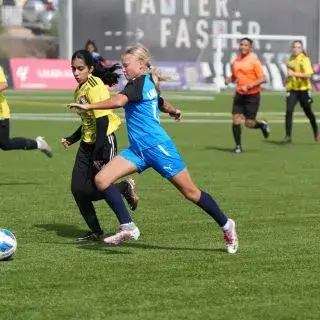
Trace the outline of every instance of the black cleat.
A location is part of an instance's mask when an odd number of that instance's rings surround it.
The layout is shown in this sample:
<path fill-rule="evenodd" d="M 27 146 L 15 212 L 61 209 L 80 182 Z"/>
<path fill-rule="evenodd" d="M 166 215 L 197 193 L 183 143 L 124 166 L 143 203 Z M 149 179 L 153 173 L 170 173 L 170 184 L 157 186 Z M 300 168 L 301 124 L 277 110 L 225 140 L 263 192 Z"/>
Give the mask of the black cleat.
<path fill-rule="evenodd" d="M 242 147 L 239 145 L 238 145 L 231 151 L 234 153 L 238 154 L 243 153 Z"/>
<path fill-rule="evenodd" d="M 291 144 L 292 142 L 291 137 L 289 136 L 285 136 L 283 140 L 282 139 L 282 144 Z"/>
<path fill-rule="evenodd" d="M 264 137 L 266 140 L 269 137 L 270 133 L 270 127 L 268 121 L 263 120 L 261 121 L 262 127 L 261 129 Z"/>
<path fill-rule="evenodd" d="M 138 205 L 138 201 L 139 199 L 137 195 L 136 186 L 134 180 L 130 178 L 126 179 L 127 187 L 123 194 L 123 195 L 126 200 L 132 211 L 136 210 L 136 209 Z"/>
<path fill-rule="evenodd" d="M 95 233 L 91 231 L 87 233 L 82 237 L 77 238 L 76 241 L 78 243 L 80 243 L 92 241 L 98 241 L 103 240 L 104 233 Z"/>

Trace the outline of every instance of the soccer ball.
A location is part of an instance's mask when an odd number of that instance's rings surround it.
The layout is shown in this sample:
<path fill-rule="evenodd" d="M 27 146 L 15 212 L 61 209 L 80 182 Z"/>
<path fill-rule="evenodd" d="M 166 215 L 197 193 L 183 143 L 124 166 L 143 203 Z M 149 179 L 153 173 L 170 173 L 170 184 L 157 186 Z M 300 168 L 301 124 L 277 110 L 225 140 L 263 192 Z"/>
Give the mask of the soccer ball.
<path fill-rule="evenodd" d="M 17 247 L 17 242 L 15 237 L 13 233 L 10 231 L 6 229 L 0 229 L 0 261 L 2 260 L 6 260 L 12 257 L 16 251 Z"/>

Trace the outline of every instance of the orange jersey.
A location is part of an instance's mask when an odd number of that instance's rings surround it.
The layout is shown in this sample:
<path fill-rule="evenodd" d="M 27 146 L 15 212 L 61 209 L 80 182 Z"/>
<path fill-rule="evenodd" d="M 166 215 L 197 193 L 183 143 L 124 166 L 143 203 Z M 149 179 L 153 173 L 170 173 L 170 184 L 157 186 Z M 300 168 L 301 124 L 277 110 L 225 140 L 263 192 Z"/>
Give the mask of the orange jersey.
<path fill-rule="evenodd" d="M 259 59 L 258 59 L 254 53 L 250 53 L 243 57 L 240 55 L 233 61 L 232 66 L 232 77 L 236 84 L 236 91 L 241 94 L 253 94 L 257 93 L 261 91 L 261 85 L 256 86 L 250 89 L 246 92 L 242 92 L 240 89 L 245 86 L 251 85 L 258 79 L 265 76 L 262 65 Z"/>

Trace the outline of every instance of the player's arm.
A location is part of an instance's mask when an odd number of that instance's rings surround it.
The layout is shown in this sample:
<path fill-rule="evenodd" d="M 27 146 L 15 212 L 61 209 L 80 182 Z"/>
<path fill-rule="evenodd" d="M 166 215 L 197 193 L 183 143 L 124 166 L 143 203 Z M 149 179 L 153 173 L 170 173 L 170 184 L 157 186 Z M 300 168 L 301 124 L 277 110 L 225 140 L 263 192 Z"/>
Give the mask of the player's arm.
<path fill-rule="evenodd" d="M 2 68 L 0 66 L 0 92 L 1 92 L 8 88 L 8 85 L 7 80 L 4 73 Z"/>
<path fill-rule="evenodd" d="M 115 95 L 110 98 L 100 102 L 81 105 L 81 104 L 74 103 L 68 104 L 69 108 L 75 108 L 86 111 L 96 109 L 115 109 L 124 107 L 129 102 L 137 102 L 142 100 L 143 96 L 143 92 L 144 78 L 140 77 L 135 80 L 129 80 L 127 84 L 123 90 L 119 93 Z"/>
<path fill-rule="evenodd" d="M 231 68 L 231 72 L 232 72 L 230 76 L 225 78 L 225 84 L 226 86 L 230 84 L 230 83 L 234 83 L 236 81 L 236 77 L 235 76 L 233 63 L 232 62 Z"/>
<path fill-rule="evenodd" d="M 161 112 L 169 114 L 172 117 L 176 120 L 178 121 L 181 119 L 181 115 L 182 115 L 181 111 L 173 106 L 169 101 L 165 100 L 161 97 L 159 97 L 158 102 L 159 108 Z"/>
<path fill-rule="evenodd" d="M 308 57 L 304 57 L 306 58 L 303 60 L 302 66 L 303 72 L 294 72 L 293 70 L 289 69 L 288 70 L 288 75 L 293 77 L 302 78 L 311 78 L 314 73 L 311 63 L 310 59 Z"/>
<path fill-rule="evenodd" d="M 82 126 L 78 126 L 80 127 L 71 135 L 67 137 L 62 138 L 61 141 L 62 145 L 66 148 L 67 148 L 73 144 L 77 142 L 81 139 L 82 133 Z"/>

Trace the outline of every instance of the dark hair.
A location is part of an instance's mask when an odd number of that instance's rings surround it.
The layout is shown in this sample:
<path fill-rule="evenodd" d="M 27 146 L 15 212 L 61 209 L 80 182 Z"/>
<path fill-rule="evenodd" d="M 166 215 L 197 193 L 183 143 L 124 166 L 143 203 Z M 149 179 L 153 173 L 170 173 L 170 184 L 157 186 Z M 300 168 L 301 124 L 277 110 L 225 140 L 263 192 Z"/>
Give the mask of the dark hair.
<path fill-rule="evenodd" d="M 248 41 L 252 47 L 253 43 L 253 40 L 247 37 L 243 37 L 245 38 L 241 38 L 239 42 L 241 43 L 243 41 Z"/>
<path fill-rule="evenodd" d="M 94 52 L 97 52 L 98 50 L 97 46 L 96 46 L 95 42 L 89 39 L 89 41 L 88 39 L 85 45 L 85 49 L 88 49 L 88 46 L 91 45 L 94 47 Z"/>
<path fill-rule="evenodd" d="M 295 40 L 293 41 L 292 41 L 291 45 L 292 47 L 295 43 L 299 43 L 301 45 L 302 49 L 302 53 L 307 57 L 308 57 L 308 55 L 306 51 L 304 50 L 303 46 L 303 42 L 300 40 Z"/>
<path fill-rule="evenodd" d="M 102 80 L 104 84 L 111 86 L 117 84 L 120 77 L 120 73 L 114 72 L 122 67 L 118 64 L 114 64 L 110 67 L 107 67 L 103 66 L 101 61 L 96 61 L 98 60 L 93 59 L 92 55 L 88 50 L 82 49 L 83 50 L 78 50 L 73 53 L 71 61 L 72 60 L 79 59 L 83 61 L 88 68 L 94 67 L 93 68 L 93 70 L 92 75 L 98 77 Z"/>

